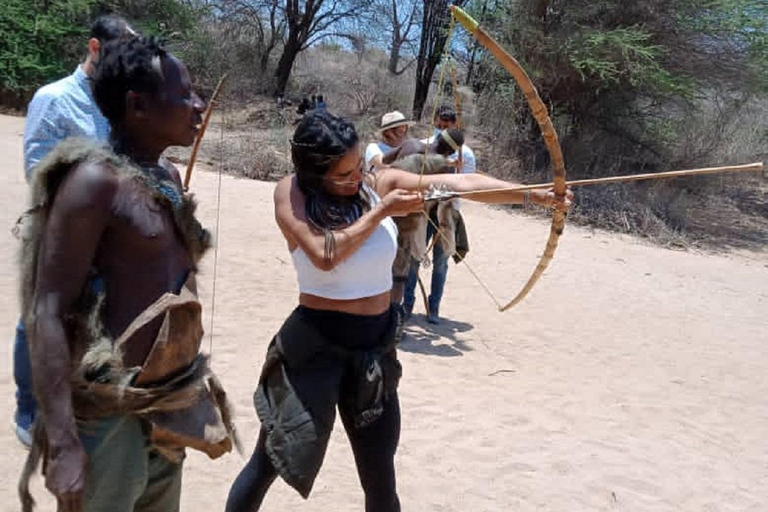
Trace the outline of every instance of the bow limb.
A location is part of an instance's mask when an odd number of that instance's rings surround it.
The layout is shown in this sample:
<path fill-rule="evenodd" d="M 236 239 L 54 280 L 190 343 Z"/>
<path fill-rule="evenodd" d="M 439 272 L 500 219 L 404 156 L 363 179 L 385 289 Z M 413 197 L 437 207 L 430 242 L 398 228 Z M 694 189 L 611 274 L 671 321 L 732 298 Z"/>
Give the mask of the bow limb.
<path fill-rule="evenodd" d="M 539 126 L 550 157 L 553 175 L 554 191 L 557 196 L 564 196 L 566 192 L 566 181 L 564 159 L 558 137 L 546 107 L 540 97 L 532 81 L 518 61 L 505 50 L 486 32 L 481 28 L 477 22 L 461 9 L 455 6 L 450 6 L 452 13 L 459 23 L 477 39 L 500 63 L 513 77 L 524 94 L 531 111 Z M 549 237 L 543 254 L 534 271 L 520 292 L 506 304 L 499 307 L 499 311 L 505 311 L 520 302 L 533 287 L 545 270 L 553 257 L 565 224 L 565 213 L 554 210 Z"/>
<path fill-rule="evenodd" d="M 205 112 L 201 126 L 196 139 L 195 139 L 187 167 L 183 184 L 183 188 L 185 192 L 189 189 L 189 184 L 194 166 L 196 161 L 200 145 L 210 120 L 213 109 L 216 105 L 216 101 L 221 90 L 227 74 L 225 73 L 220 79 L 209 100 L 208 107 Z"/>

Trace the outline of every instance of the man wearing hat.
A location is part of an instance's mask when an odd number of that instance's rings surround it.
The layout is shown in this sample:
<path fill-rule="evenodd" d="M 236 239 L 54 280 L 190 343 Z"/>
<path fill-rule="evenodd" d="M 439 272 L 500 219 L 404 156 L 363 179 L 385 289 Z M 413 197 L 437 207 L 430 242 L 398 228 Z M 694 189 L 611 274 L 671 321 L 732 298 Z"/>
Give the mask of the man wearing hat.
<path fill-rule="evenodd" d="M 399 111 L 387 112 L 382 116 L 381 125 L 377 133 L 379 141 L 369 144 L 366 149 L 365 154 L 365 161 L 368 169 L 383 166 L 382 158 L 385 153 L 401 145 L 405 140 L 409 127 L 416 123 L 406 119 L 404 115 Z"/>

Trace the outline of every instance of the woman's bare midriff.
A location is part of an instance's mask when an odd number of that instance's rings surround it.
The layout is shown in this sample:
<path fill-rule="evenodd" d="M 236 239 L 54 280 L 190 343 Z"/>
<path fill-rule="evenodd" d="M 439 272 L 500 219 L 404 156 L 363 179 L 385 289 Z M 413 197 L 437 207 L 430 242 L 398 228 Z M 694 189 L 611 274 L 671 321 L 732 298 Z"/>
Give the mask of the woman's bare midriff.
<path fill-rule="evenodd" d="M 378 315 L 387 311 L 390 306 L 390 292 L 388 291 L 377 295 L 363 298 L 346 300 L 340 300 L 330 299 L 309 294 L 301 293 L 299 297 L 299 304 L 305 307 L 318 310 L 326 310 L 335 311 L 359 315 Z"/>

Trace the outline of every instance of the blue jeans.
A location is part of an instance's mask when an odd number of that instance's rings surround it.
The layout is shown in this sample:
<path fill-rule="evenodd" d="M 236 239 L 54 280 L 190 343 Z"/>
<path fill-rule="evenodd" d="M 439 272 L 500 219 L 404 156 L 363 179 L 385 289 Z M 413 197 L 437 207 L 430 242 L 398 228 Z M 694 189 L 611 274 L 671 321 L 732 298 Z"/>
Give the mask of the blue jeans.
<path fill-rule="evenodd" d="M 428 298 L 428 305 L 429 309 L 428 314 L 439 316 L 439 311 L 440 303 L 442 299 L 448 270 L 448 262 L 449 258 L 443 250 L 441 245 L 438 240 L 433 246 L 432 255 L 432 272 L 430 290 L 430 294 Z M 418 268 L 421 263 L 413 259 L 411 263 L 411 268 L 405 284 L 404 297 L 404 306 L 406 310 L 411 310 L 415 302 L 415 289 L 417 282 Z M 436 232 L 434 225 L 429 223 L 427 229 L 427 245 L 429 243 Z"/>
<path fill-rule="evenodd" d="M 30 356 L 24 324 L 20 319 L 17 325 L 14 346 L 14 377 L 17 388 L 16 394 L 17 410 L 17 424 L 25 429 L 29 428 L 37 410 L 37 405 L 34 396 L 32 386 L 32 374 Z"/>

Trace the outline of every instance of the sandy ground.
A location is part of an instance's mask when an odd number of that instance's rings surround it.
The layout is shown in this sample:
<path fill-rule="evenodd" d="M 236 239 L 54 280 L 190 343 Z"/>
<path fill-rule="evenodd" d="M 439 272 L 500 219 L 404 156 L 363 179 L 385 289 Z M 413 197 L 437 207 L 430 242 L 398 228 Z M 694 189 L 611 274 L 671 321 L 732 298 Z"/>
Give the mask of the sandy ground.
<path fill-rule="evenodd" d="M 514 310 L 501 314 L 465 268 L 451 266 L 442 314 L 448 319 L 436 328 L 427 328 L 420 305 L 400 351 L 405 373 L 401 386 L 403 425 L 397 463 L 401 501 L 405 511 L 768 511 L 768 252 L 709 255 L 663 250 L 627 237 L 568 227 L 553 263 L 529 297 Z M 271 203 L 273 184 L 222 177 L 217 263 L 212 252 L 202 267 L 201 286 L 209 334 L 204 343 L 237 409 L 237 423 L 248 455 L 253 449 L 258 425 L 251 398 L 269 339 L 296 303 L 297 290 L 289 256 L 274 224 Z M 5 411 L 5 428 L 0 429 L 0 512 L 18 511 L 15 486 L 25 454 L 10 428 L 14 408 L 11 339 L 17 316 L 15 253 L 17 243 L 9 232 L 26 198 L 21 155 L 23 119 L 0 116 L 0 150 L 7 170 L 0 177 L 0 240 L 0 326 L 8 342 L 0 344 L 0 405 Z M 511 298 L 532 270 L 548 233 L 546 222 L 467 203 L 464 208 L 473 246 L 468 261 L 501 300 Z M 308 503 L 279 480 L 268 495 L 262 510 L 362 511 L 362 495 L 344 433 L 337 424 L 323 469 Z M 230 484 L 246 459 L 235 453 L 213 462 L 194 452 L 187 458 L 182 510 L 210 512 L 222 510 Z M 216 229 L 218 174 L 201 172 L 195 175 L 191 186 L 201 200 L 201 218 Z M 43 510 L 54 510 L 38 478 L 34 489 Z"/>

